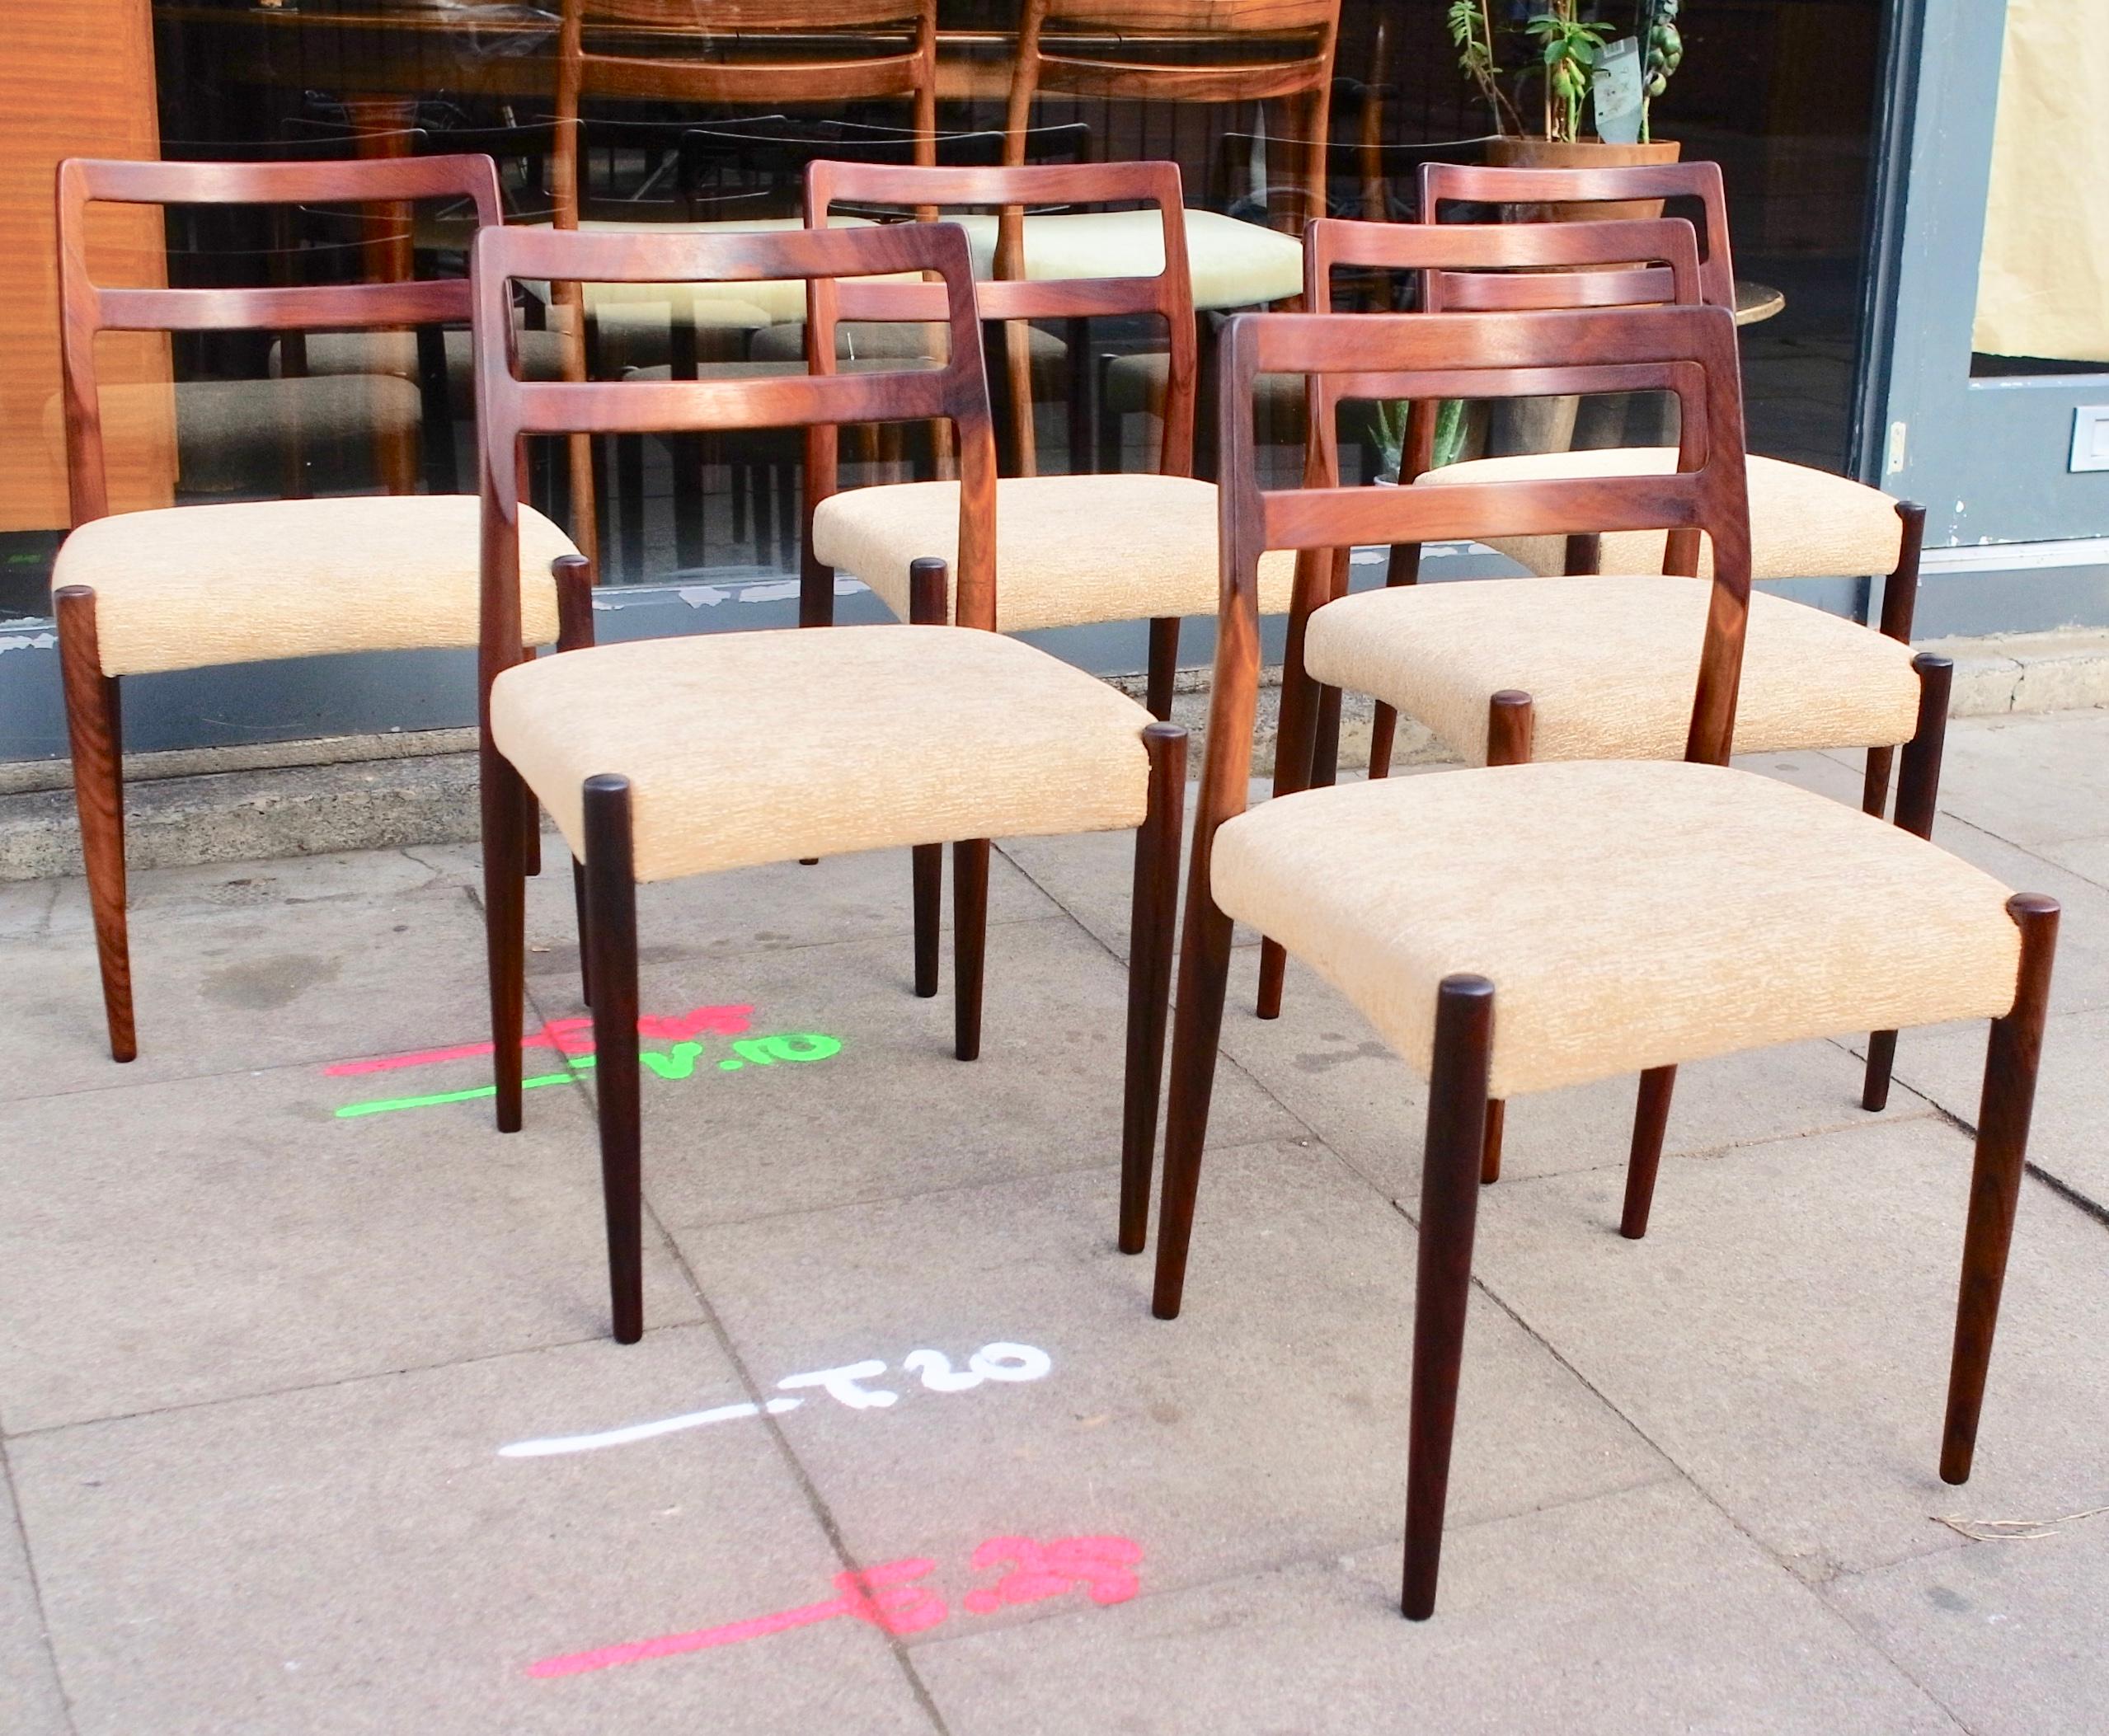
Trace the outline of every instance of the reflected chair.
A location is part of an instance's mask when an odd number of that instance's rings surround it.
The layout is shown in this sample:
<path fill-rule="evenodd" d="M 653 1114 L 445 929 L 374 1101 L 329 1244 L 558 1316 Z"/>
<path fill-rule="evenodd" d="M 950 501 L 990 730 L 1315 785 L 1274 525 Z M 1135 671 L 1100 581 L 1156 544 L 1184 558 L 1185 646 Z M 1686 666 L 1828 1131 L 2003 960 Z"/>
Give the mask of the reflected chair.
<path fill-rule="evenodd" d="M 1295 297 L 1302 288 L 1299 223 L 1325 213 L 1326 148 L 1341 0 L 1026 0 L 1019 29 L 1006 115 L 1009 163 L 1022 163 L 1025 137 L 1036 101 L 1049 93 L 1164 104 L 1220 106 L 1274 101 L 1288 117 L 1279 134 L 1297 154 L 1288 232 L 1202 208 L 1186 211 L 1186 241 L 1194 304 L 1202 312 L 1262 305 Z M 1139 212 L 1025 217 L 1007 213 L 995 268 L 998 278 L 1142 277 L 1163 269 L 1159 231 Z M 1149 358 L 1118 358 L 1107 390 L 1156 401 L 1163 387 Z M 1030 403 L 1026 358 L 1016 339 L 1007 345 L 1006 366 L 1013 402 Z M 1021 468 L 1029 475 L 1035 467 L 1030 417 L 1024 419 Z M 1073 363 L 1073 387 L 1089 372 L 1081 356 Z M 1071 468 L 1083 468 L 1081 453 L 1072 450 Z"/>
<path fill-rule="evenodd" d="M 64 161 L 58 173 L 59 279 L 63 305 L 62 363 L 73 529 L 59 551 L 52 579 L 76 796 L 112 1058 L 129 1062 L 137 1053 L 126 918 L 120 678 L 137 674 L 338 652 L 471 645 L 478 636 L 477 509 L 471 496 L 399 495 L 208 504 L 109 514 L 95 350 L 99 331 L 375 331 L 469 319 L 471 289 L 467 279 L 206 289 L 103 287 L 89 274 L 87 230 L 93 203 L 220 205 L 469 198 L 484 225 L 499 222 L 496 171 L 486 157 L 286 163 Z M 521 646 L 591 642 L 590 599 L 581 570 L 560 585 L 551 563 L 576 551 L 558 528 L 525 508 L 510 595 Z"/>
<path fill-rule="evenodd" d="M 580 867 L 582 956 L 593 1013 L 615 1337 L 633 1343 L 642 1333 L 636 885 L 796 858 L 952 842 L 955 848 L 955 1053 L 968 1061 L 979 1053 L 990 837 L 1137 828 L 1119 1242 L 1139 1252 L 1146 1225 L 1183 811 L 1185 735 L 1097 679 L 998 631 L 993 439 L 966 241 L 956 225 L 907 223 L 857 229 L 700 236 L 589 235 L 510 228 L 480 236 L 472 270 L 480 316 L 478 364 L 484 519 L 482 807 L 497 1124 L 520 1127 L 524 855 L 529 791 L 547 803 Z M 953 427 L 961 477 L 947 541 L 956 551 L 956 591 L 942 561 L 919 561 L 911 578 L 911 624 L 711 633 L 522 660 L 513 572 L 519 556 L 519 444 L 523 434 L 672 428 L 746 429 L 939 419 Z M 618 283 L 811 280 L 819 368 L 809 377 L 538 384 L 514 377 L 503 315 L 510 280 L 534 278 Z M 859 318 L 928 320 L 927 272 L 940 279 L 946 358 L 939 367 L 835 374 L 823 284 Z M 834 283 L 906 274 L 916 281 Z"/>
<path fill-rule="evenodd" d="M 1751 592 L 1740 406 L 1731 314 L 1714 307 L 1465 314 L 1240 316 L 1225 338 L 1223 588 L 1214 692 L 1180 961 L 1153 1311 L 1167 1319 L 1180 1312 L 1235 919 L 1278 936 L 1351 1001 L 1391 1047 L 1430 1081 L 1420 1203 L 1402 1612 L 1425 1619 L 1434 1608 L 1489 1101 L 1848 1030 L 1987 1016 L 1993 1021 L 1970 1199 L 1941 1472 L 1952 1483 L 1968 1477 L 2026 1145 L 2057 923 L 2056 902 L 2009 889 L 1905 828 L 1729 763 Z M 1305 791 L 1245 812 L 1258 660 L 1256 568 L 1260 551 L 1576 530 L 1708 535 L 1716 555 L 1703 613 L 1680 617 L 1695 675 L 1684 760 L 1500 764 Z M 1441 489 L 1259 488 L 1249 409 L 1256 378 L 1269 371 L 1345 377 L 1397 397 L 1498 397 L 1618 391 L 1675 391 L 1683 411 L 1676 472 L 1628 478 L 1538 478 Z M 1628 1169 L 1625 1228 L 1639 1234 L 1656 1177 L 1651 1162 Z M 1906 786 L 1923 785 L 1928 736 L 1906 746 Z"/>
<path fill-rule="evenodd" d="M 1191 476 L 1196 348 L 1186 272 L 1178 168 L 1169 162 L 923 169 L 820 162 L 808 169 L 806 216 L 813 228 L 825 228 L 836 202 L 929 209 L 1011 204 L 1129 205 L 1158 225 L 1163 266 L 1146 276 L 980 281 L 975 289 L 983 322 L 1149 315 L 1164 322 L 1172 364 L 1156 472 L 1007 477 L 995 483 L 993 504 L 998 631 L 1014 632 L 1088 623 L 1150 621 L 1146 708 L 1159 720 L 1169 720 L 1182 617 L 1210 612 L 1217 590 L 1216 489 Z M 862 580 L 902 619 L 909 617 L 911 565 L 921 555 L 955 561 L 962 484 L 945 480 L 838 490 L 834 431 L 821 427 L 808 439 L 809 556 L 802 576 L 801 620 L 815 626 L 831 620 L 836 570 Z M 933 845 L 918 853 L 914 878 L 918 994 L 935 995 L 942 859 Z M 815 370 L 834 368 L 841 307 L 871 296 L 867 286 L 815 284 Z M 1262 610 L 1288 608 L 1294 561 L 1284 555 L 1261 562 Z M 941 316 L 942 286 L 885 286 L 884 298 L 918 300 Z"/>
<path fill-rule="evenodd" d="M 589 99 L 776 109 L 899 97 L 911 104 L 915 161 L 935 162 L 936 0 L 564 0 L 556 58 L 556 149 L 550 174 L 555 228 L 632 231 L 641 225 L 581 222 L 580 107 Z M 707 332 L 748 333 L 803 316 L 803 285 L 749 281 L 732 293 L 721 285 L 618 284 L 553 286 L 573 338 L 566 377 L 577 382 L 604 372 L 598 351 L 606 334 L 655 328 L 666 333 L 671 377 L 692 379 L 712 365 L 741 366 L 744 358 L 706 358 L 698 346 Z M 598 534 L 589 443 L 583 435 L 571 443 L 573 525 L 582 546 L 595 549 Z M 688 233 L 796 228 L 800 219 L 789 216 L 653 224 Z M 641 500 L 641 457 L 633 441 L 623 454 L 625 495 Z M 676 527 L 684 545 L 695 547 L 701 535 L 699 511 Z M 683 447 L 678 461 L 690 476 L 701 469 L 701 452 Z M 630 558 L 642 560 L 641 532 L 629 537 Z M 859 39 L 856 52 L 843 52 L 845 37 Z"/>
<path fill-rule="evenodd" d="M 1682 750 L 1685 645 L 1706 607 L 1696 539 L 1666 535 L 1662 554 L 1635 533 L 1607 539 L 1614 551 L 1640 554 L 1667 571 L 1598 576 L 1593 537 L 1535 539 L 1589 546 L 1568 563 L 1587 583 L 1546 577 L 1417 585 L 1417 545 L 1394 548 L 1385 589 L 1346 597 L 1346 551 L 1334 551 L 1329 578 L 1308 577 L 1305 608 L 1292 612 L 1275 783 L 1277 795 L 1333 779 L 1340 690 L 1370 692 L 1383 708 L 1372 775 L 1384 775 L 1394 707 L 1420 720 L 1472 764 L 1540 759 L 1671 758 Z M 1414 226 L 1326 220 L 1311 226 L 1307 304 L 1325 312 L 1335 269 L 1418 270 L 1423 307 L 1438 312 L 1696 303 L 1704 279 L 1690 225 L 1680 218 L 1646 222 Z M 1895 746 L 1926 736 L 1923 783 L 1900 795 L 1896 821 L 1923 836 L 1931 829 L 1946 716 L 1948 671 L 1915 665 L 1907 641 L 1797 602 L 1754 594 L 1737 736 L 1746 753 L 1864 747 L 1884 761 Z M 1325 486 L 1340 478 L 1335 412 L 1354 382 L 1313 378 L 1308 476 Z M 1643 1080 L 1634 1148 L 1664 1139 L 1675 1078 L 1667 1070 Z M 1873 1035 L 1862 1100 L 1871 1111 L 1886 1105 L 1895 1033 Z M 1661 472 L 1675 451 L 1622 448 L 1594 457 L 1593 475 Z M 1262 946 L 1257 1011 L 1264 1018 L 1280 1012 L 1285 955 L 1271 936 Z M 1408 469 L 1426 465 L 1431 416 L 1418 404 L 1408 426 Z M 1536 471 L 1491 460 L 1425 474 L 1515 479 Z M 1503 1112 L 1491 1112 L 1484 1179 L 1499 1177 Z M 1752 489 L 1787 467 L 1745 457 Z"/>

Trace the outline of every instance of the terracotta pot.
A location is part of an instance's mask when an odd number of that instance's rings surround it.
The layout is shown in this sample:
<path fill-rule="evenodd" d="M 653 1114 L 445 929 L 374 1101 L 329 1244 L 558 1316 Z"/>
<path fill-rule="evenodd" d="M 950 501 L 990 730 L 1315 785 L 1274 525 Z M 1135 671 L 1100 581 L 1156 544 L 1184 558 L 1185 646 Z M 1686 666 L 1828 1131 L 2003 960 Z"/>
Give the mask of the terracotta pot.
<path fill-rule="evenodd" d="M 1592 139 L 1571 143 L 1503 136 L 1487 142 L 1486 159 L 1490 165 L 1504 167 L 1581 169 L 1670 163 L 1679 160 L 1680 144 L 1674 140 L 1628 143 L 1610 143 Z M 1665 209 L 1661 201 L 1637 200 L 1594 203 L 1558 203 L 1511 208 L 1517 221 L 1607 221 L 1659 218 Z"/>

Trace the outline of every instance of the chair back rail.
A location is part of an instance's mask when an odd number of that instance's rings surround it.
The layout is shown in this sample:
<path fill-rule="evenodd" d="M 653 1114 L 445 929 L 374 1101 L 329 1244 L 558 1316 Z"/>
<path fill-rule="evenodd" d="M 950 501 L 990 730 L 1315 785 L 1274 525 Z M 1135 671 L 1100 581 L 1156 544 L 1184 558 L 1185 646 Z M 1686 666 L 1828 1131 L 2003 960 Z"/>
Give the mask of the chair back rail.
<path fill-rule="evenodd" d="M 1162 474 L 1191 474 L 1198 364 L 1180 171 L 1171 162 L 1029 165 L 998 167 L 912 167 L 825 161 L 811 164 L 807 172 L 806 215 L 808 226 L 824 227 L 836 203 L 915 207 L 919 212 L 966 206 L 1017 209 L 1027 205 L 1153 204 L 1159 213 L 1165 265 L 1161 273 L 1145 277 L 1029 280 L 1021 277 L 980 281 L 975 285 L 980 317 L 988 322 L 1154 313 L 1167 324 L 1168 363 L 1158 462 Z M 817 373 L 835 366 L 834 331 L 838 320 L 942 318 L 943 285 L 814 280 L 808 336 L 809 364 Z M 833 467 L 812 481 L 816 500 L 834 490 Z"/>
<path fill-rule="evenodd" d="M 421 157 L 275 162 L 148 162 L 69 158 L 58 167 L 57 199 L 63 392 L 72 521 L 77 525 L 108 513 L 108 495 L 95 358 L 95 337 L 100 331 L 361 330 L 469 321 L 472 293 L 467 279 L 245 288 L 144 289 L 101 286 L 93 281 L 87 260 L 87 213 L 93 204 L 389 204 L 434 198 L 465 197 L 472 203 L 480 229 L 502 222 L 496 168 L 486 155 L 447 155 Z"/>
<path fill-rule="evenodd" d="M 1566 205 L 1676 199 L 1695 199 L 1703 209 L 1701 280 L 1702 300 L 1734 311 L 1735 284 L 1723 185 L 1718 164 L 1707 160 L 1675 163 L 1579 169 L 1527 168 L 1428 162 L 1421 166 L 1421 214 L 1424 224 L 1439 223 L 1445 204 L 1468 202 L 1489 204 Z"/>
<path fill-rule="evenodd" d="M 1392 223 L 1323 218 L 1308 226 L 1305 248 L 1305 307 L 1318 313 L 1332 311 L 1332 274 L 1338 269 L 1407 270 L 1420 274 L 1421 312 L 1515 311 L 1696 303 L 1703 300 L 1696 232 L 1688 219 L 1670 218 L 1536 224 Z M 1308 396 L 1306 481 L 1336 482 L 1340 475 L 1336 411 L 1341 400 L 1372 396 L 1368 381 L 1348 374 L 1311 376 Z M 1410 408 L 1400 479 L 1409 481 L 1428 468 L 1432 455 L 1434 420 L 1429 400 L 1416 399 Z M 1696 537 L 1681 540 L 1677 552 L 1696 571 Z"/>
<path fill-rule="evenodd" d="M 829 429 L 840 423 L 937 419 L 956 431 L 961 481 L 956 618 L 960 625 L 994 629 L 994 445 L 970 258 L 964 232 L 956 224 L 905 223 L 856 228 L 665 234 L 495 228 L 478 233 L 471 270 L 477 316 L 474 345 L 482 522 L 481 689 L 486 707 L 491 682 L 521 658 L 518 583 L 520 450 L 523 436 L 764 427 Z M 936 274 L 944 296 L 948 354 L 941 368 L 736 379 L 527 382 L 514 373 L 512 328 L 504 314 L 514 280 L 628 283 L 727 283 L 805 278 L 811 284 L 822 279 L 917 271 Z"/>

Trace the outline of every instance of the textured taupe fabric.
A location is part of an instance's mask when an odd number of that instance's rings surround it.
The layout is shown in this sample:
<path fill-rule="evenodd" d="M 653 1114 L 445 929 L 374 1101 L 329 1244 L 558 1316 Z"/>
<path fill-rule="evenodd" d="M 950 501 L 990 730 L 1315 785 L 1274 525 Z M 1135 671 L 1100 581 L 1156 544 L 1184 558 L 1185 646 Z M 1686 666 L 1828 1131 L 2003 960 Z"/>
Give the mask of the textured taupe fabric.
<path fill-rule="evenodd" d="M 1496 691 L 1518 689 L 1534 697 L 1534 759 L 1678 758 L 1684 753 L 1711 586 L 1710 580 L 1658 575 L 1460 581 L 1362 592 L 1327 604 L 1312 616 L 1306 640 L 1306 667 L 1319 681 L 1376 697 L 1421 722 L 1473 764 L 1487 762 L 1488 701 Z M 1740 752 L 1898 744 L 1914 734 L 1919 687 L 1909 645 L 1839 617 L 1759 592 L 1752 596 L 1734 740 Z"/>
<path fill-rule="evenodd" d="M 1200 310 L 1254 307 L 1302 293 L 1303 246 L 1298 237 L 1218 213 L 1189 208 L 1184 213 L 1193 303 Z M 1157 275 L 1164 270 L 1162 215 L 1154 206 L 1128 210 L 1029 214 L 1025 220 L 1025 274 L 1032 280 Z M 965 214 L 956 218 L 967 232 L 979 275 L 990 275 L 998 223 L 993 215 Z"/>
<path fill-rule="evenodd" d="M 183 506 L 114 515 L 86 523 L 69 534 L 54 563 L 52 587 L 84 584 L 96 590 L 98 636 L 105 673 L 129 674 L 343 651 L 473 645 L 478 641 L 480 504 L 474 495 L 354 496 Z M 551 644 L 557 636 L 557 610 L 550 562 L 577 551 L 566 534 L 531 508 L 521 508 L 522 644 Z"/>
<path fill-rule="evenodd" d="M 1192 478 L 1125 473 L 1003 479 L 998 483 L 996 508 L 998 629 L 1013 631 L 1084 623 L 1216 613 L 1220 594 L 1216 489 Z M 854 488 L 827 498 L 814 513 L 812 538 L 815 557 L 866 582 L 904 620 L 909 614 L 909 565 L 914 559 L 932 556 L 957 564 L 958 486 L 951 481 Z M 1277 551 L 1261 556 L 1261 612 L 1286 612 L 1293 589 L 1294 556 Z"/>
<path fill-rule="evenodd" d="M 1146 711 L 1109 686 L 1017 640 L 969 629 L 885 626 L 737 632 L 616 645 L 543 658 L 501 674 L 491 700 L 492 736 L 584 859 L 581 784 L 589 776 L 614 772 L 631 779 L 636 877 L 645 881 L 784 860 L 965 838 L 1119 829 L 1139 824 L 1147 807 Z"/>
<path fill-rule="evenodd" d="M 1477 972 L 1496 984 L 1491 1096 L 1501 1098 L 1796 1039 L 2003 1014 L 2012 1006 L 2018 959 L 2017 931 L 2004 909 L 2008 888 L 1931 844 L 1829 799 L 1750 772 L 1681 762 L 1527 764 L 1341 786 L 1272 800 L 1219 828 L 1212 859 L 1213 894 L 1223 910 L 1275 937 L 1350 997 L 1399 1054 L 1425 1073 L 1430 1066 L 1438 986 L 1447 974 Z"/>
<path fill-rule="evenodd" d="M 1746 459 L 1754 579 L 1768 579 L 1884 575 L 1896 567 L 1902 528 L 1894 500 L 1874 488 L 1816 469 L 1754 455 Z M 1675 469 L 1676 449 L 1668 447 L 1597 449 L 1475 460 L 1431 471 L 1416 480 L 1423 486 L 1539 478 L 1670 473 Z M 1665 562 L 1665 531 L 1609 533 L 1602 539 L 1599 570 L 1609 573 L 1661 572 Z M 1565 537 L 1487 537 L 1488 543 L 1537 575 L 1557 575 L 1565 570 Z M 1702 539 L 1701 575 L 1712 575 L 1711 541 Z"/>

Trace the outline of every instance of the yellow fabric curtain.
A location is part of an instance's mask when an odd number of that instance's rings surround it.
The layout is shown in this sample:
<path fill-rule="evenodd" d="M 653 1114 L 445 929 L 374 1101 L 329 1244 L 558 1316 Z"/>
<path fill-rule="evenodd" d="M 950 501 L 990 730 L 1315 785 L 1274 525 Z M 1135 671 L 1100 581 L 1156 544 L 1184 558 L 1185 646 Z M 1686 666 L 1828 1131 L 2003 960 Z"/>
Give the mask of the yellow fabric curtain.
<path fill-rule="evenodd" d="M 1980 353 L 2109 363 L 2109 7 L 2101 0 L 2008 0 L 1985 229 L 1980 266 L 1973 347 Z"/>

